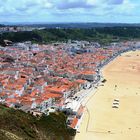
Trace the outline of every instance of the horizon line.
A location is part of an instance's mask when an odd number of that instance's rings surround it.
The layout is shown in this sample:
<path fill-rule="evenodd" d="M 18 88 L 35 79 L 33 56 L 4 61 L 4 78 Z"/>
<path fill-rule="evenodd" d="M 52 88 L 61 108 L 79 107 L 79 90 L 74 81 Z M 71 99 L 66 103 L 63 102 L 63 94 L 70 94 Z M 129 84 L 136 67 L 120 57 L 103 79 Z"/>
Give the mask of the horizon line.
<path fill-rule="evenodd" d="M 138 22 L 131 23 L 127 22 L 47 22 L 43 21 L 37 22 L 20 22 L 16 21 L 18 22 L 0 22 L 1 25 L 12 25 L 21 24 L 25 25 L 32 24 L 126 24 L 131 25 L 136 24 L 140 24 L 140 22 L 136 23 Z"/>

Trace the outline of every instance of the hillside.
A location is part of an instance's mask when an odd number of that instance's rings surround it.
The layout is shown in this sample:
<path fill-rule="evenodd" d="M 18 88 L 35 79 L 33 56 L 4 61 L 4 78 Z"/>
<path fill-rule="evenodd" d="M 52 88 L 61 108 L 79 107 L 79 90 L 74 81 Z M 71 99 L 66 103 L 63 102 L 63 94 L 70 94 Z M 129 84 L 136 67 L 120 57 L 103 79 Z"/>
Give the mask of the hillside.
<path fill-rule="evenodd" d="M 75 134 L 75 130 L 72 129 L 67 127 L 66 122 L 66 116 L 63 114 L 59 112 L 60 113 L 53 113 L 48 116 L 43 116 L 40 118 L 38 118 L 19 110 L 15 110 L 11 108 L 8 108 L 2 105 L 0 105 L 0 140 L 53 140 L 72 140 L 72 139 Z"/>
<path fill-rule="evenodd" d="M 72 29 L 47 29 L 30 31 L 20 32 L 15 32 L 17 33 L 12 32 L 0 34 L 0 44 L 3 45 L 3 41 L 6 39 L 10 40 L 14 42 L 19 42 L 30 41 L 38 43 L 47 43 L 59 41 L 66 41 L 70 39 L 75 40 L 82 40 L 93 41 L 97 41 L 102 44 L 107 44 L 114 41 L 129 40 L 136 39 L 140 39 L 140 27 L 105 27 L 103 28 L 82 29 L 78 28 Z"/>

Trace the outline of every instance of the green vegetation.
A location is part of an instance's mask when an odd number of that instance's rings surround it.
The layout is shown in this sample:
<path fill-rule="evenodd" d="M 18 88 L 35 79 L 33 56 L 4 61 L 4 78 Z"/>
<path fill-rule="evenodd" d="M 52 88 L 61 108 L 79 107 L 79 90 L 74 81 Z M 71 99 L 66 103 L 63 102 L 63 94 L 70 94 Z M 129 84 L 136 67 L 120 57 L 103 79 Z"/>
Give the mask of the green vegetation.
<path fill-rule="evenodd" d="M 8 33 L 4 33 L 0 35 L 0 44 L 3 44 L 3 40 L 6 39 L 10 40 L 14 42 L 18 42 L 29 41 L 40 43 L 47 43 L 59 41 L 67 41 L 68 39 L 75 40 L 82 40 L 93 41 L 97 41 L 102 44 L 107 44 L 114 41 L 128 40 L 133 39 L 140 39 L 140 27 L 103 27 L 105 28 L 101 28 L 83 29 L 77 29 L 79 28 L 73 29 L 52 29 L 36 30 L 28 32 L 15 32 L 17 33 L 12 32 Z"/>
<path fill-rule="evenodd" d="M 43 115 L 43 116 L 39 118 L 32 116 L 32 115 L 19 110 L 15 110 L 11 108 L 8 108 L 2 105 L 0 105 L 0 139 L 3 140 L 53 140 L 72 140 L 75 134 L 75 130 L 72 129 L 67 127 L 66 122 L 66 116 L 62 113 L 61 112 L 53 113 L 48 116 Z"/>

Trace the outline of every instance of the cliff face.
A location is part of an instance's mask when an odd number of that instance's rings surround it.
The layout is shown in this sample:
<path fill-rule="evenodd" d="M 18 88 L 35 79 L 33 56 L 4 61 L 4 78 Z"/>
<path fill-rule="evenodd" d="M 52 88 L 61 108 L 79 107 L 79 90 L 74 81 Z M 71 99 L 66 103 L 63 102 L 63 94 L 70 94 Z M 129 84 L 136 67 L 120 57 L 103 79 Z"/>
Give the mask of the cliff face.
<path fill-rule="evenodd" d="M 51 139 L 56 140 L 62 139 L 60 140 L 72 140 L 75 134 L 75 130 L 72 129 L 67 127 L 66 122 L 66 116 L 60 112 L 51 114 L 48 116 L 43 116 L 40 118 L 35 117 L 31 115 L 18 110 L 15 110 L 11 108 L 8 108 L 2 105 L 0 105 L 0 139 L 3 140 L 53 140 Z"/>

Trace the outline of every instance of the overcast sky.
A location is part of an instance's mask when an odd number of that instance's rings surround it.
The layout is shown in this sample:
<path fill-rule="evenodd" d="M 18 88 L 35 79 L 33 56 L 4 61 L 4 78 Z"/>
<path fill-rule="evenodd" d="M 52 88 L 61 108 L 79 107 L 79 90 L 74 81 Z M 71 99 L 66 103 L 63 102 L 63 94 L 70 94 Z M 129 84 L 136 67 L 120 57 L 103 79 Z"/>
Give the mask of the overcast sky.
<path fill-rule="evenodd" d="M 110 22 L 117 23 L 115 22 L 126 23 L 140 23 L 140 0 L 0 0 L 0 22 Z"/>

